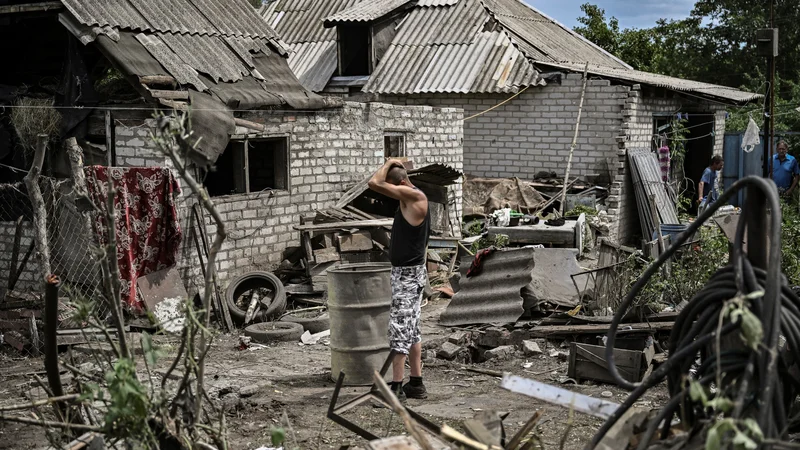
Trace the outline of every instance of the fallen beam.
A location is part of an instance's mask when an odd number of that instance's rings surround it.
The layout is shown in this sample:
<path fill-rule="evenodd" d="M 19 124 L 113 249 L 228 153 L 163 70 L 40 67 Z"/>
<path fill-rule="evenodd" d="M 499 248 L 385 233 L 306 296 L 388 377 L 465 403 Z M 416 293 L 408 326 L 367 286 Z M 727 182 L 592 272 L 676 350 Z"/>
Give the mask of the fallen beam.
<path fill-rule="evenodd" d="M 567 325 L 539 326 L 531 329 L 531 337 L 546 337 L 556 335 L 591 334 L 607 334 L 610 328 L 608 324 L 590 324 L 588 325 Z M 671 331 L 675 322 L 652 322 L 650 323 L 636 323 L 620 324 L 617 330 L 617 334 L 621 334 L 652 331 Z"/>
<path fill-rule="evenodd" d="M 345 230 L 361 228 L 388 227 L 392 226 L 393 222 L 393 219 L 384 219 L 380 220 L 371 220 L 353 221 L 317 224 L 308 224 L 296 225 L 292 228 L 299 231 L 332 231 L 344 229 Z"/>

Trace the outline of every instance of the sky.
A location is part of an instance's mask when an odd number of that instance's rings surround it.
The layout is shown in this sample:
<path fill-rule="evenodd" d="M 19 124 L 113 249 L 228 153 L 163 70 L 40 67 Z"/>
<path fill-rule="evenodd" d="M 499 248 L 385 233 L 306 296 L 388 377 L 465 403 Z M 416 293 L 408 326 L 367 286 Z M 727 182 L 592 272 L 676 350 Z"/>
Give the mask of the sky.
<path fill-rule="evenodd" d="M 572 28 L 578 25 L 577 18 L 583 15 L 579 7 L 584 3 L 593 3 L 605 10 L 607 18 L 614 16 L 619 20 L 620 28 L 648 28 L 654 26 L 657 20 L 661 18 L 674 19 L 679 19 L 687 17 L 694 6 L 695 0 L 555 0 L 524 0 L 529 4 L 554 19 Z"/>

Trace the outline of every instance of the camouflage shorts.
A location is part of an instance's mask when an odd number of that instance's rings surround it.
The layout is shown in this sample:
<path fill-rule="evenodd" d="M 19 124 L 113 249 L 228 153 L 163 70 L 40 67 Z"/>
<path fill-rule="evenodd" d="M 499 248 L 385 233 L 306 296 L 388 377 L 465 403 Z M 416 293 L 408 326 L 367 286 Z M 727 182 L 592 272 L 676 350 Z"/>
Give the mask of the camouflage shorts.
<path fill-rule="evenodd" d="M 421 342 L 420 321 L 420 304 L 427 278 L 427 272 L 424 265 L 405 267 L 393 267 L 391 274 L 392 298 L 388 335 L 391 349 L 403 354 L 408 354 L 412 345 Z"/>

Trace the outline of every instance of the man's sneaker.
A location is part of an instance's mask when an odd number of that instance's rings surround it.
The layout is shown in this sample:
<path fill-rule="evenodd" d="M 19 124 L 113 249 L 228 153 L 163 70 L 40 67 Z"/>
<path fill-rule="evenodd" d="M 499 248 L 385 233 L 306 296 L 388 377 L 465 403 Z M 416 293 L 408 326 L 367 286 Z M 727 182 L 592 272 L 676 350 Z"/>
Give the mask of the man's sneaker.
<path fill-rule="evenodd" d="M 396 391 L 392 391 L 397 397 L 399 401 L 403 404 L 406 402 L 407 398 L 406 394 L 402 388 L 400 388 Z M 379 408 L 385 408 L 385 407 L 382 403 L 374 402 L 372 407 Z"/>
<path fill-rule="evenodd" d="M 407 383 L 401 388 L 407 398 L 418 399 L 427 399 L 427 391 L 424 384 L 414 385 Z"/>

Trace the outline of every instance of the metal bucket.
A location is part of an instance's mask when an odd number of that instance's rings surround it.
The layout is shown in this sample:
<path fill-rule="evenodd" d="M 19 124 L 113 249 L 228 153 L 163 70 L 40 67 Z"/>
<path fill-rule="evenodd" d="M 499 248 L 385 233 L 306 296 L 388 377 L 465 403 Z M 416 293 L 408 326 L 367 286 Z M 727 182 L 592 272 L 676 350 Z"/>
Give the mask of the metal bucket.
<path fill-rule="evenodd" d="M 381 369 L 389 353 L 388 329 L 391 300 L 391 265 L 379 263 L 358 263 L 356 264 L 343 264 L 327 271 L 328 293 L 328 306 L 331 333 L 330 338 L 332 380 L 337 380 L 341 371 L 345 373 L 344 385 L 369 385 L 373 383 L 373 371 Z"/>
<path fill-rule="evenodd" d="M 683 224 L 661 224 L 660 228 L 662 236 L 670 236 L 670 242 L 674 243 L 679 235 L 687 229 L 689 225 Z M 657 232 L 654 232 L 653 240 L 658 238 Z"/>

